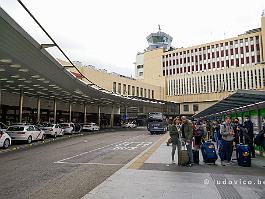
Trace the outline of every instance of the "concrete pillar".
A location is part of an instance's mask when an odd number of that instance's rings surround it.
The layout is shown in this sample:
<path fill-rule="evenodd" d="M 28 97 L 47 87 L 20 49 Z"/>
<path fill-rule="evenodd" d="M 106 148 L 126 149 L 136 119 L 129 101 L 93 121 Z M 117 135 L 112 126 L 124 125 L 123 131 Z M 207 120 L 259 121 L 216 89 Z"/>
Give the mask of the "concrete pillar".
<path fill-rule="evenodd" d="M 23 88 L 21 88 L 20 93 L 19 108 L 19 121 L 21 124 L 22 120 L 23 106 L 23 101 L 24 97 Z"/>
<path fill-rule="evenodd" d="M 1 82 L 0 84 L 0 111 L 2 114 L 1 120 L 2 119 L 3 121 L 3 115 L 2 108 L 1 104 L 2 106 L 2 95 Z"/>
<path fill-rule="evenodd" d="M 100 118 L 101 112 L 101 108 L 99 104 L 98 109 L 98 125 L 100 128 L 101 120 L 101 116 Z"/>
<path fill-rule="evenodd" d="M 128 111 L 126 106 L 125 108 L 125 121 L 127 122 L 128 115 Z"/>
<path fill-rule="evenodd" d="M 87 107 L 85 103 L 84 105 L 84 124 L 88 123 L 87 122 Z"/>
<path fill-rule="evenodd" d="M 39 124 L 40 120 L 40 113 L 41 115 L 40 110 L 40 105 L 41 101 L 40 96 L 38 96 L 37 103 L 37 121 Z"/>
<path fill-rule="evenodd" d="M 112 106 L 112 109 L 110 121 L 110 127 L 113 128 L 114 126 L 114 106 Z"/>
<path fill-rule="evenodd" d="M 54 100 L 54 108 L 53 106 L 54 114 L 54 122 L 56 125 L 57 113 L 57 103 L 55 97 Z"/>
<path fill-rule="evenodd" d="M 69 102 L 69 122 L 73 121 L 72 120 L 72 102 Z"/>

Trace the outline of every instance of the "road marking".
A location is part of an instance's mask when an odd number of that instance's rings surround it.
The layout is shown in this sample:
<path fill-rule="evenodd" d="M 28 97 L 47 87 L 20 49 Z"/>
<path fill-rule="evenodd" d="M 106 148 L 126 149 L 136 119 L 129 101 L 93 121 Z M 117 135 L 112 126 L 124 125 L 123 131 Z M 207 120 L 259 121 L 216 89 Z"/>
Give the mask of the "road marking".
<path fill-rule="evenodd" d="M 94 149 L 90 151 L 84 152 L 80 154 L 75 155 L 61 160 L 54 162 L 55 163 L 59 163 L 64 161 L 67 160 L 77 157 L 90 153 L 96 151 L 106 148 L 111 146 L 116 145 L 119 143 L 124 142 L 129 140 L 134 139 L 138 137 L 140 137 L 144 135 L 145 135 L 147 134 L 142 134 L 138 136 L 137 136 L 127 139 L 117 142 L 111 144 L 98 148 Z"/>
<path fill-rule="evenodd" d="M 115 146 L 112 150 L 120 150 L 124 151 L 125 150 L 129 150 L 129 151 L 137 149 L 143 147 L 141 148 L 146 147 L 152 144 L 152 142 L 124 142 L 122 143 L 121 143 Z"/>
<path fill-rule="evenodd" d="M 64 164 L 79 165 L 95 165 L 110 166 L 123 166 L 126 164 L 115 164 L 101 163 L 78 163 L 64 162 L 58 162 L 60 161 L 54 163 L 59 164 Z"/>

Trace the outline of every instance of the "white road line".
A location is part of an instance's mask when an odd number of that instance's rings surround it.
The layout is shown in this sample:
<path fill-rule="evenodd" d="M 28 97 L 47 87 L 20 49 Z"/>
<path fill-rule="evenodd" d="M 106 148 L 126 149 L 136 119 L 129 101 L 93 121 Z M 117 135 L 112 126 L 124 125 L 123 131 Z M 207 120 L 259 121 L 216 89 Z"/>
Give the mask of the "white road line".
<path fill-rule="evenodd" d="M 59 164 L 64 164 L 79 165 L 96 165 L 111 166 L 123 166 L 126 164 L 115 164 L 101 163 L 78 163 L 64 162 L 58 162 L 60 161 L 54 163 Z"/>
<path fill-rule="evenodd" d="M 73 158 L 78 157 L 85 154 L 100 150 L 106 148 L 110 146 L 115 145 L 119 143 L 124 142 L 129 140 L 134 139 L 138 137 L 140 137 L 147 134 L 142 134 L 138 136 L 137 136 L 124 140 L 111 144 L 98 148 L 94 149 L 90 151 L 84 152 L 80 154 L 78 154 L 74 156 L 69 157 L 55 162 L 54 163 L 64 162 L 62 161 L 68 160 Z"/>

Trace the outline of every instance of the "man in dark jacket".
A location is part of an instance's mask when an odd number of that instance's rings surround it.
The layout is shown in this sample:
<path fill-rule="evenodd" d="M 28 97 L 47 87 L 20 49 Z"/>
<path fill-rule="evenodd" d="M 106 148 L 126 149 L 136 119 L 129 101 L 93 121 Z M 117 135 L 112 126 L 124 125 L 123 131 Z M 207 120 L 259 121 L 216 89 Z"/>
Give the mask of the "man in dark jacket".
<path fill-rule="evenodd" d="M 246 117 L 243 127 L 245 128 L 247 132 L 246 133 L 245 140 L 246 144 L 248 144 L 250 148 L 252 154 L 252 158 L 255 158 L 255 151 L 253 141 L 254 137 L 253 124 L 249 117 Z"/>

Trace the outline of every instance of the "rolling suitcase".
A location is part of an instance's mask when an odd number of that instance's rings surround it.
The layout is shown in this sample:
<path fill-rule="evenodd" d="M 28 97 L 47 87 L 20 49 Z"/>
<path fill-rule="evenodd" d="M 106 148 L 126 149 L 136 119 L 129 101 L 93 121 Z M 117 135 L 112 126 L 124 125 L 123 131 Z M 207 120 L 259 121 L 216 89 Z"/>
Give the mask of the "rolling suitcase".
<path fill-rule="evenodd" d="M 251 162 L 250 149 L 249 145 L 245 144 L 243 143 L 245 142 L 241 143 L 240 143 L 236 145 L 236 151 L 237 161 L 239 166 L 249 167 L 251 166 Z"/>
<path fill-rule="evenodd" d="M 181 148 L 179 152 L 178 150 L 178 165 L 180 166 L 184 166 L 188 165 L 189 161 L 188 151 L 186 145 L 186 144 L 181 142 Z"/>
<path fill-rule="evenodd" d="M 215 162 L 218 158 L 215 148 L 214 144 L 210 141 L 208 141 L 204 142 L 201 146 L 201 150 L 203 158 L 203 161 L 206 163 L 214 163 L 215 165 Z"/>

